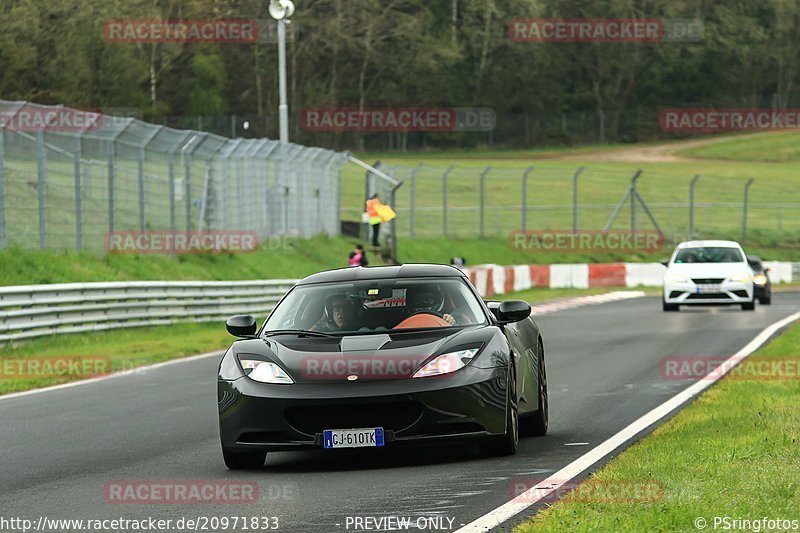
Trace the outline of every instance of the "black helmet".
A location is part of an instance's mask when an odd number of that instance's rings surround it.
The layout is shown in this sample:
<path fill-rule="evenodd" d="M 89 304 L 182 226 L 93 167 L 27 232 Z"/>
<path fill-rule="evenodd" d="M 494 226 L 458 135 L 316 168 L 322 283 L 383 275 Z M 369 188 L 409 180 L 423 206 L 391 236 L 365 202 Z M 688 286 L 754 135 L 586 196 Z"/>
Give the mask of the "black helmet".
<path fill-rule="evenodd" d="M 325 307 L 327 314 L 328 320 L 333 320 L 333 307 L 335 302 L 341 301 L 347 305 L 356 308 L 357 306 L 357 302 L 351 298 L 347 293 L 335 293 L 326 297 L 325 302 Z"/>
<path fill-rule="evenodd" d="M 414 313 L 422 311 L 433 311 L 439 313 L 443 312 L 444 304 L 444 294 L 442 289 L 438 284 L 429 283 L 431 284 L 413 285 L 407 289 L 407 307 L 410 312 Z"/>

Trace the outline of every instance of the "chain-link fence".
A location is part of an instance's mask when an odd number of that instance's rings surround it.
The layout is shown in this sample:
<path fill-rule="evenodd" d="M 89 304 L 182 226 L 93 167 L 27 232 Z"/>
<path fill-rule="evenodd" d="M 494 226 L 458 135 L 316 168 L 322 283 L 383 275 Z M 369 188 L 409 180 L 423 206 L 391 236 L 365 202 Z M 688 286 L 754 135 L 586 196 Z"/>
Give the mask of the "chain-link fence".
<path fill-rule="evenodd" d="M 399 237 L 508 237 L 512 232 L 522 230 L 661 230 L 667 239 L 722 238 L 771 244 L 797 242 L 800 235 L 800 198 L 794 184 L 774 179 L 756 179 L 747 188 L 748 178 L 701 174 L 697 177 L 680 169 L 672 171 L 631 169 L 629 173 L 605 168 L 577 167 L 568 163 L 533 162 L 529 165 L 498 161 L 496 168 L 473 165 L 389 165 L 383 169 L 403 185 L 396 190 L 394 207 L 398 214 L 396 225 Z M 348 220 L 360 220 L 361 210 L 350 207 L 352 202 L 346 202 L 341 215 Z M 635 186 L 638 200 L 631 206 L 632 178 L 638 174 Z M 647 214 L 648 209 L 656 223 L 656 228 Z"/>
<path fill-rule="evenodd" d="M 347 162 L 347 154 L 291 144 L 285 147 L 269 139 L 230 139 L 207 133 L 157 126 L 131 118 L 113 117 L 66 108 L 0 100 L 0 247 L 15 246 L 24 248 L 102 250 L 111 236 L 120 231 L 234 231 L 255 233 L 261 239 L 277 236 L 309 237 L 320 234 L 337 235 L 340 230 L 338 196 L 341 166 Z"/>

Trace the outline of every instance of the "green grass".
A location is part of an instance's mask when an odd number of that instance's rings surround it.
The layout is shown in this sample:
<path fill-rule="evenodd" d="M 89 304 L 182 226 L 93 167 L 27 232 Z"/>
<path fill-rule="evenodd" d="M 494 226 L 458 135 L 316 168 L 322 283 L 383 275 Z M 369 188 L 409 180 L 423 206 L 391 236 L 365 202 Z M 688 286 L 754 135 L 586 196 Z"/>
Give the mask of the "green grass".
<path fill-rule="evenodd" d="M 318 271 L 347 266 L 347 257 L 357 241 L 344 238 L 317 237 L 309 240 L 285 239 L 264 244 L 258 252 L 243 254 L 190 254 L 173 257 L 117 254 L 102 256 L 91 253 L 36 251 L 11 248 L 0 251 L 0 285 L 12 285 L 104 281 L 163 280 L 208 280 L 297 279 Z M 376 255 L 370 254 L 370 262 L 381 263 Z"/>
<path fill-rule="evenodd" d="M 710 145 L 683 150 L 677 153 L 684 156 L 708 159 L 747 161 L 785 162 L 800 160 L 800 133 L 792 131 L 763 135 L 748 139 L 733 139 Z"/>
<path fill-rule="evenodd" d="M 16 248 L 0 250 L 0 286 L 36 284 L 108 281 L 153 281 L 162 280 L 185 281 L 191 280 L 218 281 L 264 279 L 298 279 L 315 272 L 346 266 L 347 255 L 358 241 L 354 239 L 318 237 L 310 240 L 282 239 L 271 251 L 267 245 L 258 252 L 247 254 L 193 254 L 174 257 L 160 256 L 116 255 L 100 256 L 88 253 L 21 250 Z M 470 238 L 446 239 L 430 238 L 400 239 L 398 254 L 402 262 L 425 262 L 449 264 L 451 257 L 466 257 L 468 265 L 491 264 L 511 265 L 600 262 L 656 262 L 670 255 L 670 248 L 655 253 L 628 253 L 596 252 L 580 253 L 558 252 L 535 253 L 515 251 L 504 238 Z M 800 257 L 800 248 L 793 246 L 748 246 L 747 251 L 768 260 L 797 261 Z M 369 253 L 371 265 L 383 264 L 375 253 Z"/>
<path fill-rule="evenodd" d="M 711 531 L 714 516 L 758 519 L 762 517 L 800 519 L 800 489 L 797 474 L 800 469 L 800 411 L 797 406 L 800 383 L 794 371 L 794 379 L 756 380 L 726 378 L 647 437 L 614 459 L 592 476 L 593 484 L 655 482 L 664 488 L 663 497 L 649 503 L 558 502 L 516 529 L 515 533 L 540 531 L 695 531 L 693 519 L 703 517 Z M 796 365 L 800 352 L 800 325 L 796 325 L 754 356 L 755 360 L 785 360 Z"/>
<path fill-rule="evenodd" d="M 111 361 L 111 371 L 127 370 L 140 366 L 218 350 L 226 348 L 232 340 L 222 323 L 187 324 L 146 328 L 137 328 L 99 333 L 70 334 L 31 340 L 0 348 L 0 364 L 32 357 L 56 357 L 92 361 L 102 357 L 101 364 Z M 82 379 L 82 377 L 68 374 L 55 377 L 32 375 L 27 379 L 19 379 L 19 375 L 12 372 L 0 372 L 0 394 L 4 394 L 65 383 Z"/>

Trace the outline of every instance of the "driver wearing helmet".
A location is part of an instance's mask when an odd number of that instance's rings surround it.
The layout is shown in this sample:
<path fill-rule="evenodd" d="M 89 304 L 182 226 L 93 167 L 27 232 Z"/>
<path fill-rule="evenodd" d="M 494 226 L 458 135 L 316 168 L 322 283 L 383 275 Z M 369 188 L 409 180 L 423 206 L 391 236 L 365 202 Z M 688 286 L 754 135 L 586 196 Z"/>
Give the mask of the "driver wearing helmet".
<path fill-rule="evenodd" d="M 409 287 L 407 291 L 407 309 L 410 315 L 427 312 L 439 316 L 451 325 L 456 325 L 456 319 L 450 314 L 443 313 L 445 305 L 445 300 L 442 288 L 439 285 L 427 284 L 414 287 Z"/>
<path fill-rule="evenodd" d="M 325 301 L 325 314 L 315 325 L 310 328 L 311 331 L 328 332 L 333 332 L 353 330 L 357 328 L 358 306 L 355 301 L 349 299 L 345 293 L 338 293 L 327 297 Z"/>

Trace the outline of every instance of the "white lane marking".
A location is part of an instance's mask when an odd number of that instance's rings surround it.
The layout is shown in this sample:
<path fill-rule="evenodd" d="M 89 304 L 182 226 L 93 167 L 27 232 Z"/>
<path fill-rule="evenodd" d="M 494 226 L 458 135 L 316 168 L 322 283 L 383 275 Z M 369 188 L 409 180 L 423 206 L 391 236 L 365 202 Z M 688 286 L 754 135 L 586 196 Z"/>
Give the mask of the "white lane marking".
<path fill-rule="evenodd" d="M 486 532 L 500 525 L 546 497 L 572 479 L 576 477 L 642 431 L 659 421 L 728 374 L 738 364 L 758 349 L 778 331 L 800 318 L 800 311 L 771 325 L 764 330 L 738 352 L 729 358 L 721 367 L 727 369 L 723 372 L 713 371 L 685 390 L 641 417 L 619 432 L 540 483 L 508 502 L 459 529 L 456 533 Z"/>
<path fill-rule="evenodd" d="M 647 294 L 643 291 L 614 291 L 612 292 L 596 295 L 584 296 L 576 297 L 538 305 L 533 305 L 532 309 L 533 315 L 539 315 L 546 314 L 558 311 L 573 309 L 589 305 L 593 305 L 643 297 Z"/>
<path fill-rule="evenodd" d="M 152 370 L 183 363 L 195 361 L 215 356 L 221 356 L 226 352 L 223 350 L 184 358 L 172 360 L 122 371 L 115 372 L 110 374 L 93 378 L 47 387 L 12 393 L 4 395 L 0 395 L 0 401 L 36 394 L 49 392 L 101 382 L 109 379 L 121 377 L 133 374 L 145 373 Z"/>
<path fill-rule="evenodd" d="M 587 442 L 577 442 L 575 443 L 566 443 L 565 446 L 585 446 L 590 444 Z"/>

